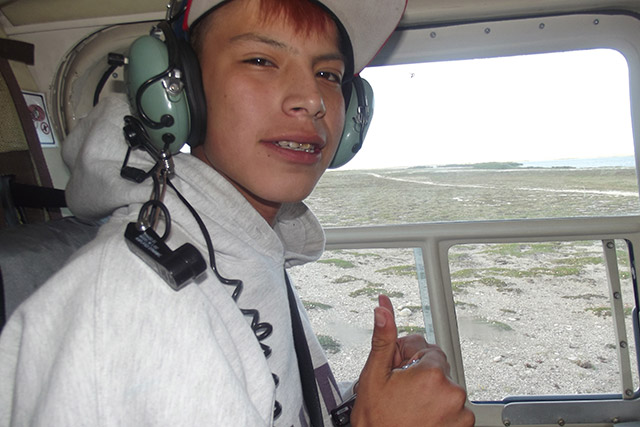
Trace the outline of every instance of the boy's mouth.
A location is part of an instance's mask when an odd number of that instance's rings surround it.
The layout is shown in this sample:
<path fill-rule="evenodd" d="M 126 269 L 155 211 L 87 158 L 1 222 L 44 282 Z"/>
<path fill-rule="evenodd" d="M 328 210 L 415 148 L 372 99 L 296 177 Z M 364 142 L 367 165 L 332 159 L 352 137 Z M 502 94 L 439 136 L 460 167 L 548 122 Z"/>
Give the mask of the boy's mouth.
<path fill-rule="evenodd" d="M 292 141 L 278 141 L 274 143 L 274 144 L 282 148 L 291 150 L 296 151 L 302 151 L 308 153 L 314 153 L 317 147 L 313 144 L 307 143 L 300 143 Z"/>

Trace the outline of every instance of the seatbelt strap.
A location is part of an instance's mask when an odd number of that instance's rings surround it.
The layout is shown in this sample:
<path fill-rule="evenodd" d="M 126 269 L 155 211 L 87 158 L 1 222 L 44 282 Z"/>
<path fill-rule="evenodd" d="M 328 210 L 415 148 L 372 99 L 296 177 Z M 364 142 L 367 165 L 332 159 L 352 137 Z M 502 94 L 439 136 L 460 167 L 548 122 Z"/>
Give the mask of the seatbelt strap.
<path fill-rule="evenodd" d="M 324 427 L 322 412 L 318 393 L 312 360 L 298 309 L 292 287 L 285 269 L 285 279 L 287 286 L 287 292 L 291 316 L 294 344 L 298 362 L 304 400 L 307 410 L 309 414 L 312 427 Z"/>

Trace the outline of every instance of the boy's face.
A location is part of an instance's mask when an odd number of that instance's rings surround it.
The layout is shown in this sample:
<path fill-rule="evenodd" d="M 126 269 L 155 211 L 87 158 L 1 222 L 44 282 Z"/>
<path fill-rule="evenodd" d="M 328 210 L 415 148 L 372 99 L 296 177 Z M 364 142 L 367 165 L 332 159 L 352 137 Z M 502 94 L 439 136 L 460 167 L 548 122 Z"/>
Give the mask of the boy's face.
<path fill-rule="evenodd" d="M 204 144 L 194 149 L 194 154 L 226 177 L 268 222 L 272 224 L 281 203 L 303 200 L 310 193 L 334 156 L 343 129 L 345 108 L 340 82 L 344 73 L 345 63 L 338 45 L 338 32 L 333 22 L 327 32 L 306 34 L 296 32 L 288 22 L 265 22 L 260 13 L 258 0 L 233 0 L 214 12 L 202 40 L 202 50 L 199 56 L 207 105 L 207 133 Z"/>

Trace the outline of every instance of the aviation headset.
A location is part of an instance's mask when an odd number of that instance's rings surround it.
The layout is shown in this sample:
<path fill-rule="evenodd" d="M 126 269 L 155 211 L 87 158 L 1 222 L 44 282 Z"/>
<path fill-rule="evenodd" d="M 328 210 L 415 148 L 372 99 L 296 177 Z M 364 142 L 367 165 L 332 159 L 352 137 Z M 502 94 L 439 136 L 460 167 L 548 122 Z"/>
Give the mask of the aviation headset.
<path fill-rule="evenodd" d="M 135 118 L 127 123 L 133 127 L 132 131 L 151 144 L 154 150 L 175 153 L 186 143 L 194 147 L 203 142 L 207 126 L 206 107 L 198 60 L 190 44 L 174 30 L 168 20 L 159 23 L 152 30 L 150 35 L 141 37 L 134 41 L 129 50 L 128 63 L 125 67 L 125 79 Z M 343 88 L 346 106 L 345 125 L 336 153 L 328 168 L 337 168 L 349 162 L 361 148 L 373 114 L 373 92 L 369 83 L 356 74 L 352 80 L 344 84 L 353 86 Z"/>

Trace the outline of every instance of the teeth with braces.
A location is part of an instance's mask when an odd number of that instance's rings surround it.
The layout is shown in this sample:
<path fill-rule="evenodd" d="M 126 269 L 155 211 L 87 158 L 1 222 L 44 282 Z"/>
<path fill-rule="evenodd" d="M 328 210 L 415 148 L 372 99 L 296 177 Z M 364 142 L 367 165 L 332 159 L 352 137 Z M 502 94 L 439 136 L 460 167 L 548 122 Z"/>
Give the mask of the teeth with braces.
<path fill-rule="evenodd" d="M 296 142 L 290 141 L 279 141 L 275 144 L 283 148 L 290 149 L 296 151 L 303 151 L 309 153 L 315 153 L 315 147 L 313 144 L 305 143 L 301 144 Z"/>

